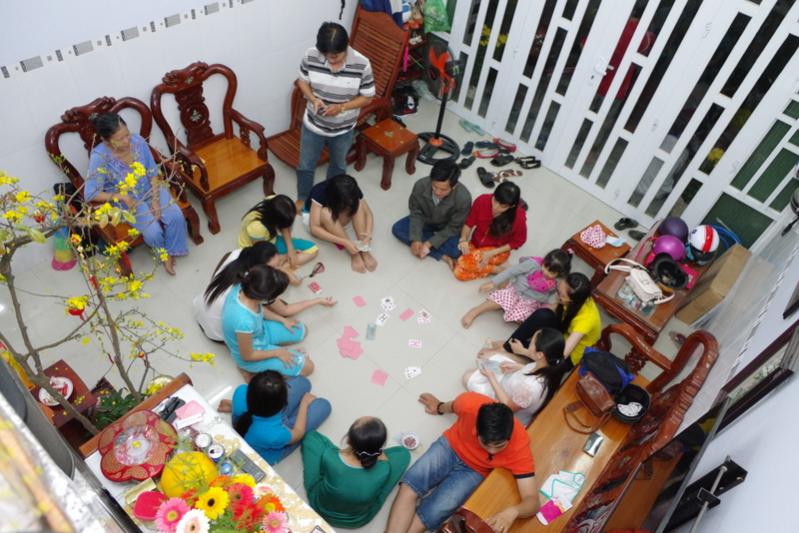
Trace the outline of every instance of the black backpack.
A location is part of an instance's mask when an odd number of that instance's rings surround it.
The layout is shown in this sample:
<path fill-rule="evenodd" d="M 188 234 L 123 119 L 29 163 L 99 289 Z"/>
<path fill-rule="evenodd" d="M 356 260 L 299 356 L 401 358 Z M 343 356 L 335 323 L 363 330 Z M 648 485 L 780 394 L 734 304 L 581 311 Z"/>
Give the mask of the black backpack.
<path fill-rule="evenodd" d="M 587 372 L 591 372 L 605 387 L 614 398 L 627 387 L 626 386 L 633 381 L 634 376 L 630 371 L 625 361 L 608 352 L 589 347 L 585 349 L 583 357 L 580 364 L 579 375 L 584 376 Z"/>

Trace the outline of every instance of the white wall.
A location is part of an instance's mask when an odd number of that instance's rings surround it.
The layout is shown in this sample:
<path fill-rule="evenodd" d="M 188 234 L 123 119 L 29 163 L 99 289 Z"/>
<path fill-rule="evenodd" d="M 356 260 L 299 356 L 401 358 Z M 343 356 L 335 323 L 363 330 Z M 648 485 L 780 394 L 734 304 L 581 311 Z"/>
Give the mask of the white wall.
<path fill-rule="evenodd" d="M 712 532 L 799 531 L 799 516 L 794 508 L 799 492 L 796 487 L 796 481 L 799 477 L 799 458 L 796 454 L 796 443 L 799 438 L 799 426 L 795 422 L 796 407 L 799 403 L 799 380 L 794 376 L 721 433 L 710 444 L 691 480 L 696 480 L 723 462 L 727 455 L 749 472 L 746 481 L 721 497 L 722 504 L 706 514 L 702 521 L 700 531 Z M 785 275 L 750 342 L 749 347 L 741 356 L 739 371 L 799 319 L 799 312 L 783 320 L 782 314 L 794 288 L 799 282 L 799 261 L 794 260 L 785 271 Z M 774 261 L 784 261 L 799 239 L 795 231 L 785 237 L 777 237 L 762 250 L 762 256 Z M 772 288 L 776 275 L 760 277 L 764 291 Z M 683 527 L 679 531 L 686 532 L 691 528 Z"/>
<path fill-rule="evenodd" d="M 21 179 L 25 187 L 34 192 L 47 191 L 64 178 L 46 155 L 43 142 L 45 132 L 69 108 L 87 103 L 100 96 L 132 96 L 149 103 L 150 92 L 166 72 L 199 60 L 226 64 L 237 73 L 239 86 L 234 106 L 247 116 L 263 124 L 269 134 L 286 129 L 289 119 L 289 95 L 303 51 L 314 42 L 317 29 L 324 20 L 337 20 L 341 5 L 338 0 L 255 0 L 242 4 L 240 0 L 219 2 L 220 12 L 205 16 L 199 8 L 192 20 L 189 9 L 211 1 L 183 0 L 176 2 L 110 2 L 97 0 L 66 3 L 40 0 L 35 2 L 3 2 L 0 13 L 0 49 L 10 76 L 0 80 L 0 168 Z M 19 261 L 42 260 L 50 254 L 49 246 L 27 247 Z M 42 55 L 44 66 L 26 73 L 13 67 L 21 61 L 37 55 Z M 72 44 L 93 40 L 94 51 L 78 56 L 66 53 Z M 148 27 L 138 38 L 127 41 L 118 38 L 120 30 L 131 26 Z M 205 92 L 211 111 L 220 107 L 221 84 Z M 67 155 L 80 168 L 88 161 L 76 143 Z M 341 23 L 349 29 L 357 1 L 348 1 Z M 158 25 L 164 17 L 180 12 L 182 23 L 168 28 Z M 160 132 L 154 126 L 153 143 L 166 151 Z M 57 61 L 54 49 L 62 49 L 63 61 Z M 149 31 L 149 21 L 156 21 L 156 32 Z M 105 34 L 112 36 L 112 46 L 106 46 Z M 139 4 L 136 8 L 120 7 L 124 4 Z M 61 4 L 75 6 L 65 10 Z"/>

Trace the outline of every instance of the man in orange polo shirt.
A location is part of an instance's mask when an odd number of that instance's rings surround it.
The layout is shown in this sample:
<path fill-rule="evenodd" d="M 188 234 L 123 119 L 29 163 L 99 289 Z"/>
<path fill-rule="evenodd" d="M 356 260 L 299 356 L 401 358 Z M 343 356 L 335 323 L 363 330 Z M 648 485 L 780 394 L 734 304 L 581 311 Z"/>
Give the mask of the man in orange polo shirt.
<path fill-rule="evenodd" d="M 390 512 L 386 532 L 391 533 L 420 533 L 426 530 L 436 530 L 469 496 L 491 470 L 501 467 L 510 470 L 516 479 L 521 501 L 488 518 L 486 522 L 498 533 L 506 533 L 516 518 L 526 518 L 534 514 L 538 507 L 534 479 L 534 463 L 526 431 L 507 406 L 478 393 L 466 392 L 449 402 L 442 402 L 431 393 L 423 393 L 419 399 L 428 414 L 455 413 L 458 417 L 455 423 L 443 433 L 405 474 Z"/>

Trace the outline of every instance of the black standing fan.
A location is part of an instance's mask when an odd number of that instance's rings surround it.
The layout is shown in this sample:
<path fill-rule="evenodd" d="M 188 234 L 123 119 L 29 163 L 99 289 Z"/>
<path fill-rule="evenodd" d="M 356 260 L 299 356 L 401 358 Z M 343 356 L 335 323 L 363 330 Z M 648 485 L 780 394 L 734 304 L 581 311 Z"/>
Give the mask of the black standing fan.
<path fill-rule="evenodd" d="M 431 165 L 438 161 L 445 160 L 456 161 L 460 154 L 460 149 L 457 143 L 451 138 L 441 133 L 441 129 L 447 102 L 450 94 L 454 91 L 459 82 L 462 70 L 458 61 L 454 60 L 454 54 L 449 50 L 446 42 L 428 33 L 428 40 L 425 69 L 428 85 L 432 93 L 438 97 L 441 101 L 435 132 L 422 132 L 417 135 L 425 143 L 418 156 L 419 161 Z"/>

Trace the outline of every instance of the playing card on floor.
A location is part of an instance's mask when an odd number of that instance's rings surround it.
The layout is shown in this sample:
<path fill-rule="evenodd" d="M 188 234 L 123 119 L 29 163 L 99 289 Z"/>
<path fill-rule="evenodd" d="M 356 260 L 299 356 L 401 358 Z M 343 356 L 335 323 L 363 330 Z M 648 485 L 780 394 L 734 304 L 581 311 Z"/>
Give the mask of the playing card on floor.
<path fill-rule="evenodd" d="M 409 339 L 408 344 L 409 347 L 413 349 L 421 349 L 422 347 L 422 341 L 418 339 Z"/>
<path fill-rule="evenodd" d="M 414 378 L 418 376 L 422 373 L 422 369 L 419 367 L 413 366 L 409 366 L 404 370 L 404 374 L 406 379 L 410 379 Z"/>
<path fill-rule="evenodd" d="M 390 312 L 396 308 L 393 298 L 389 296 L 390 297 L 384 297 L 381 301 L 381 306 L 386 313 Z"/>
<path fill-rule="evenodd" d="M 390 317 L 387 313 L 382 313 L 376 318 L 375 322 L 377 326 L 383 326 L 385 323 Z"/>
<path fill-rule="evenodd" d="M 308 287 L 314 294 L 318 294 L 322 292 L 322 288 L 321 287 L 317 282 L 314 281 L 310 283 L 309 282 Z"/>
<path fill-rule="evenodd" d="M 423 309 L 419 311 L 417 318 L 417 323 L 420 324 L 430 324 L 431 322 L 432 317 L 428 310 Z"/>

